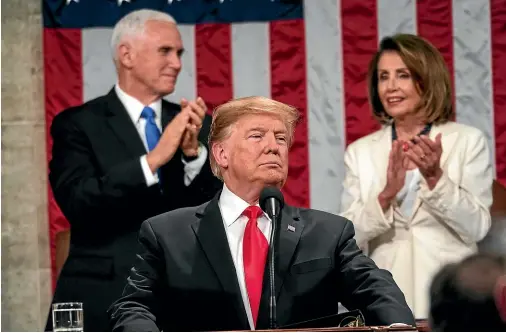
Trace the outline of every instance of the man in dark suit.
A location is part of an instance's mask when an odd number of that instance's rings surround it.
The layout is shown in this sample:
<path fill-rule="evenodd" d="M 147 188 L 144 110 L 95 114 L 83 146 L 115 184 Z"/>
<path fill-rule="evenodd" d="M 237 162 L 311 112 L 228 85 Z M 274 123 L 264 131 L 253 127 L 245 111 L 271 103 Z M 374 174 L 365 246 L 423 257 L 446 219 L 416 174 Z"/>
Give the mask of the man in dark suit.
<path fill-rule="evenodd" d="M 106 311 L 113 301 L 119 297 L 138 249 L 137 237 L 141 222 L 152 216 L 177 208 L 198 205 L 211 199 L 222 186 L 221 182 L 212 174 L 207 157 L 208 151 L 206 144 L 210 123 L 204 102 L 200 97 L 195 101 L 182 100 L 181 106 L 161 99 L 173 91 L 181 67 L 182 41 L 175 22 L 168 14 L 149 10 L 140 10 L 129 14 L 120 20 L 113 31 L 112 44 L 119 82 L 108 94 L 81 105 L 64 111 L 54 118 L 51 129 L 53 140 L 53 155 L 50 164 L 50 180 L 56 200 L 71 226 L 70 253 L 59 277 L 53 302 L 83 302 L 85 331 L 110 331 L 109 320 Z M 46 325 L 47 331 L 52 329 L 51 314 Z"/>
<path fill-rule="evenodd" d="M 269 305 L 268 270 L 265 270 L 268 244 L 272 226 L 268 216 L 258 207 L 259 195 L 265 186 L 283 187 L 288 171 L 288 153 L 298 115 L 295 109 L 284 104 L 262 97 L 249 97 L 228 102 L 215 110 L 209 139 L 211 167 L 215 175 L 225 181 L 222 191 L 209 202 L 197 207 L 178 209 L 147 220 L 141 227 L 139 239 L 141 247 L 122 296 L 109 310 L 114 330 L 153 331 L 206 331 L 264 329 L 269 327 Z M 402 323 L 414 325 L 414 319 L 402 293 L 389 272 L 379 269 L 356 245 L 352 223 L 344 218 L 316 210 L 285 206 L 282 211 L 275 278 L 278 326 L 282 326 L 338 313 L 338 303 L 342 302 L 347 308 L 361 310 L 368 325 Z"/>

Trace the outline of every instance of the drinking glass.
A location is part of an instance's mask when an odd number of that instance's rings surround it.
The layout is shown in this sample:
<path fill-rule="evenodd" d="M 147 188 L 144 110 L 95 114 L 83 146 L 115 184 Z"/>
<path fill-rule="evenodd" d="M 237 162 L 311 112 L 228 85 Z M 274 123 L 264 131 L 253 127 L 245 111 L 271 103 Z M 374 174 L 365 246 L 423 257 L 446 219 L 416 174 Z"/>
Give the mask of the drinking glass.
<path fill-rule="evenodd" d="M 83 308 L 82 303 L 78 302 L 67 302 L 65 303 L 56 303 L 52 305 L 53 332 L 83 332 Z"/>

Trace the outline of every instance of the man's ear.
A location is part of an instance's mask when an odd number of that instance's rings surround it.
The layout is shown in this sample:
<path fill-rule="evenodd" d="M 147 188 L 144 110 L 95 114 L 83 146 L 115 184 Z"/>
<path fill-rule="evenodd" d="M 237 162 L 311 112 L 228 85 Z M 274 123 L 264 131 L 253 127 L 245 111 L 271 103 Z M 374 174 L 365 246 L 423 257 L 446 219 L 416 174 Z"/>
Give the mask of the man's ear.
<path fill-rule="evenodd" d="M 212 152 L 213 155 L 216 162 L 220 167 L 224 169 L 228 167 L 228 156 L 227 152 L 224 142 L 219 142 L 221 143 L 213 143 L 211 148 Z"/>
<path fill-rule="evenodd" d="M 122 66 L 127 68 L 130 69 L 134 66 L 135 58 L 135 54 L 133 48 L 131 44 L 127 42 L 123 42 L 118 46 L 117 51 L 117 53 L 118 61 Z"/>

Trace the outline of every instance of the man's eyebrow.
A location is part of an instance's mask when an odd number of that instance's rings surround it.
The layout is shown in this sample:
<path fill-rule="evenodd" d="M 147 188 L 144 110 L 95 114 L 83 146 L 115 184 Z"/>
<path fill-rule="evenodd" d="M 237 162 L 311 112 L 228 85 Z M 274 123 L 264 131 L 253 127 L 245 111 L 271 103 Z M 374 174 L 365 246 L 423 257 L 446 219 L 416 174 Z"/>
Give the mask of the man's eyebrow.
<path fill-rule="evenodd" d="M 261 131 L 265 132 L 267 130 L 263 127 L 256 127 L 249 129 L 248 132 L 255 131 Z"/>

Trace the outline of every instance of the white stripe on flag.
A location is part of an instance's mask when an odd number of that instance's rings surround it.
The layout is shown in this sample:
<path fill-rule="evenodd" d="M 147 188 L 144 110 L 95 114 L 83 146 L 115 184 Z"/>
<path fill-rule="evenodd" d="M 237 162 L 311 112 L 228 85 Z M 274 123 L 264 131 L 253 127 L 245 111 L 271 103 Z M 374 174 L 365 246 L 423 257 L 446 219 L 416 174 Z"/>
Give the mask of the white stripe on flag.
<path fill-rule="evenodd" d="M 344 90 L 342 78 L 343 69 L 342 55 L 340 7 L 338 1 L 323 1 L 316 6 L 307 5 L 305 1 L 304 15 L 306 39 L 307 79 L 307 93 L 310 181 L 310 200 L 312 208 L 338 214 L 342 184 L 344 176 L 343 159 L 346 143 L 344 125 Z"/>
<path fill-rule="evenodd" d="M 231 30 L 232 70 L 233 94 L 234 98 L 257 95 L 271 98 L 270 86 L 270 54 L 269 23 L 238 23 L 232 25 Z"/>
<path fill-rule="evenodd" d="M 387 36 L 390 36 L 397 33 L 407 33 L 416 34 L 416 0 L 398 0 L 394 1 L 390 0 L 377 0 L 377 10 L 378 32 L 378 41 Z"/>
<path fill-rule="evenodd" d="M 454 76 L 456 99 L 456 118 L 457 122 L 469 125 L 477 128 L 485 133 L 490 148 L 492 165 L 495 166 L 494 117 L 491 60 L 490 0 L 453 0 L 453 20 Z"/>
<path fill-rule="evenodd" d="M 196 65 L 195 42 L 195 25 L 177 25 L 183 42 L 183 46 L 185 50 L 182 56 L 182 67 L 177 80 L 175 91 L 171 94 L 163 98 L 170 101 L 179 104 L 182 97 L 188 100 L 194 100 L 197 98 L 196 94 Z"/>
<path fill-rule="evenodd" d="M 85 102 L 105 94 L 111 89 L 116 82 L 117 77 L 114 65 L 110 43 L 112 33 L 112 29 L 108 28 L 88 28 L 82 30 L 82 43 L 83 89 L 83 99 Z"/>

